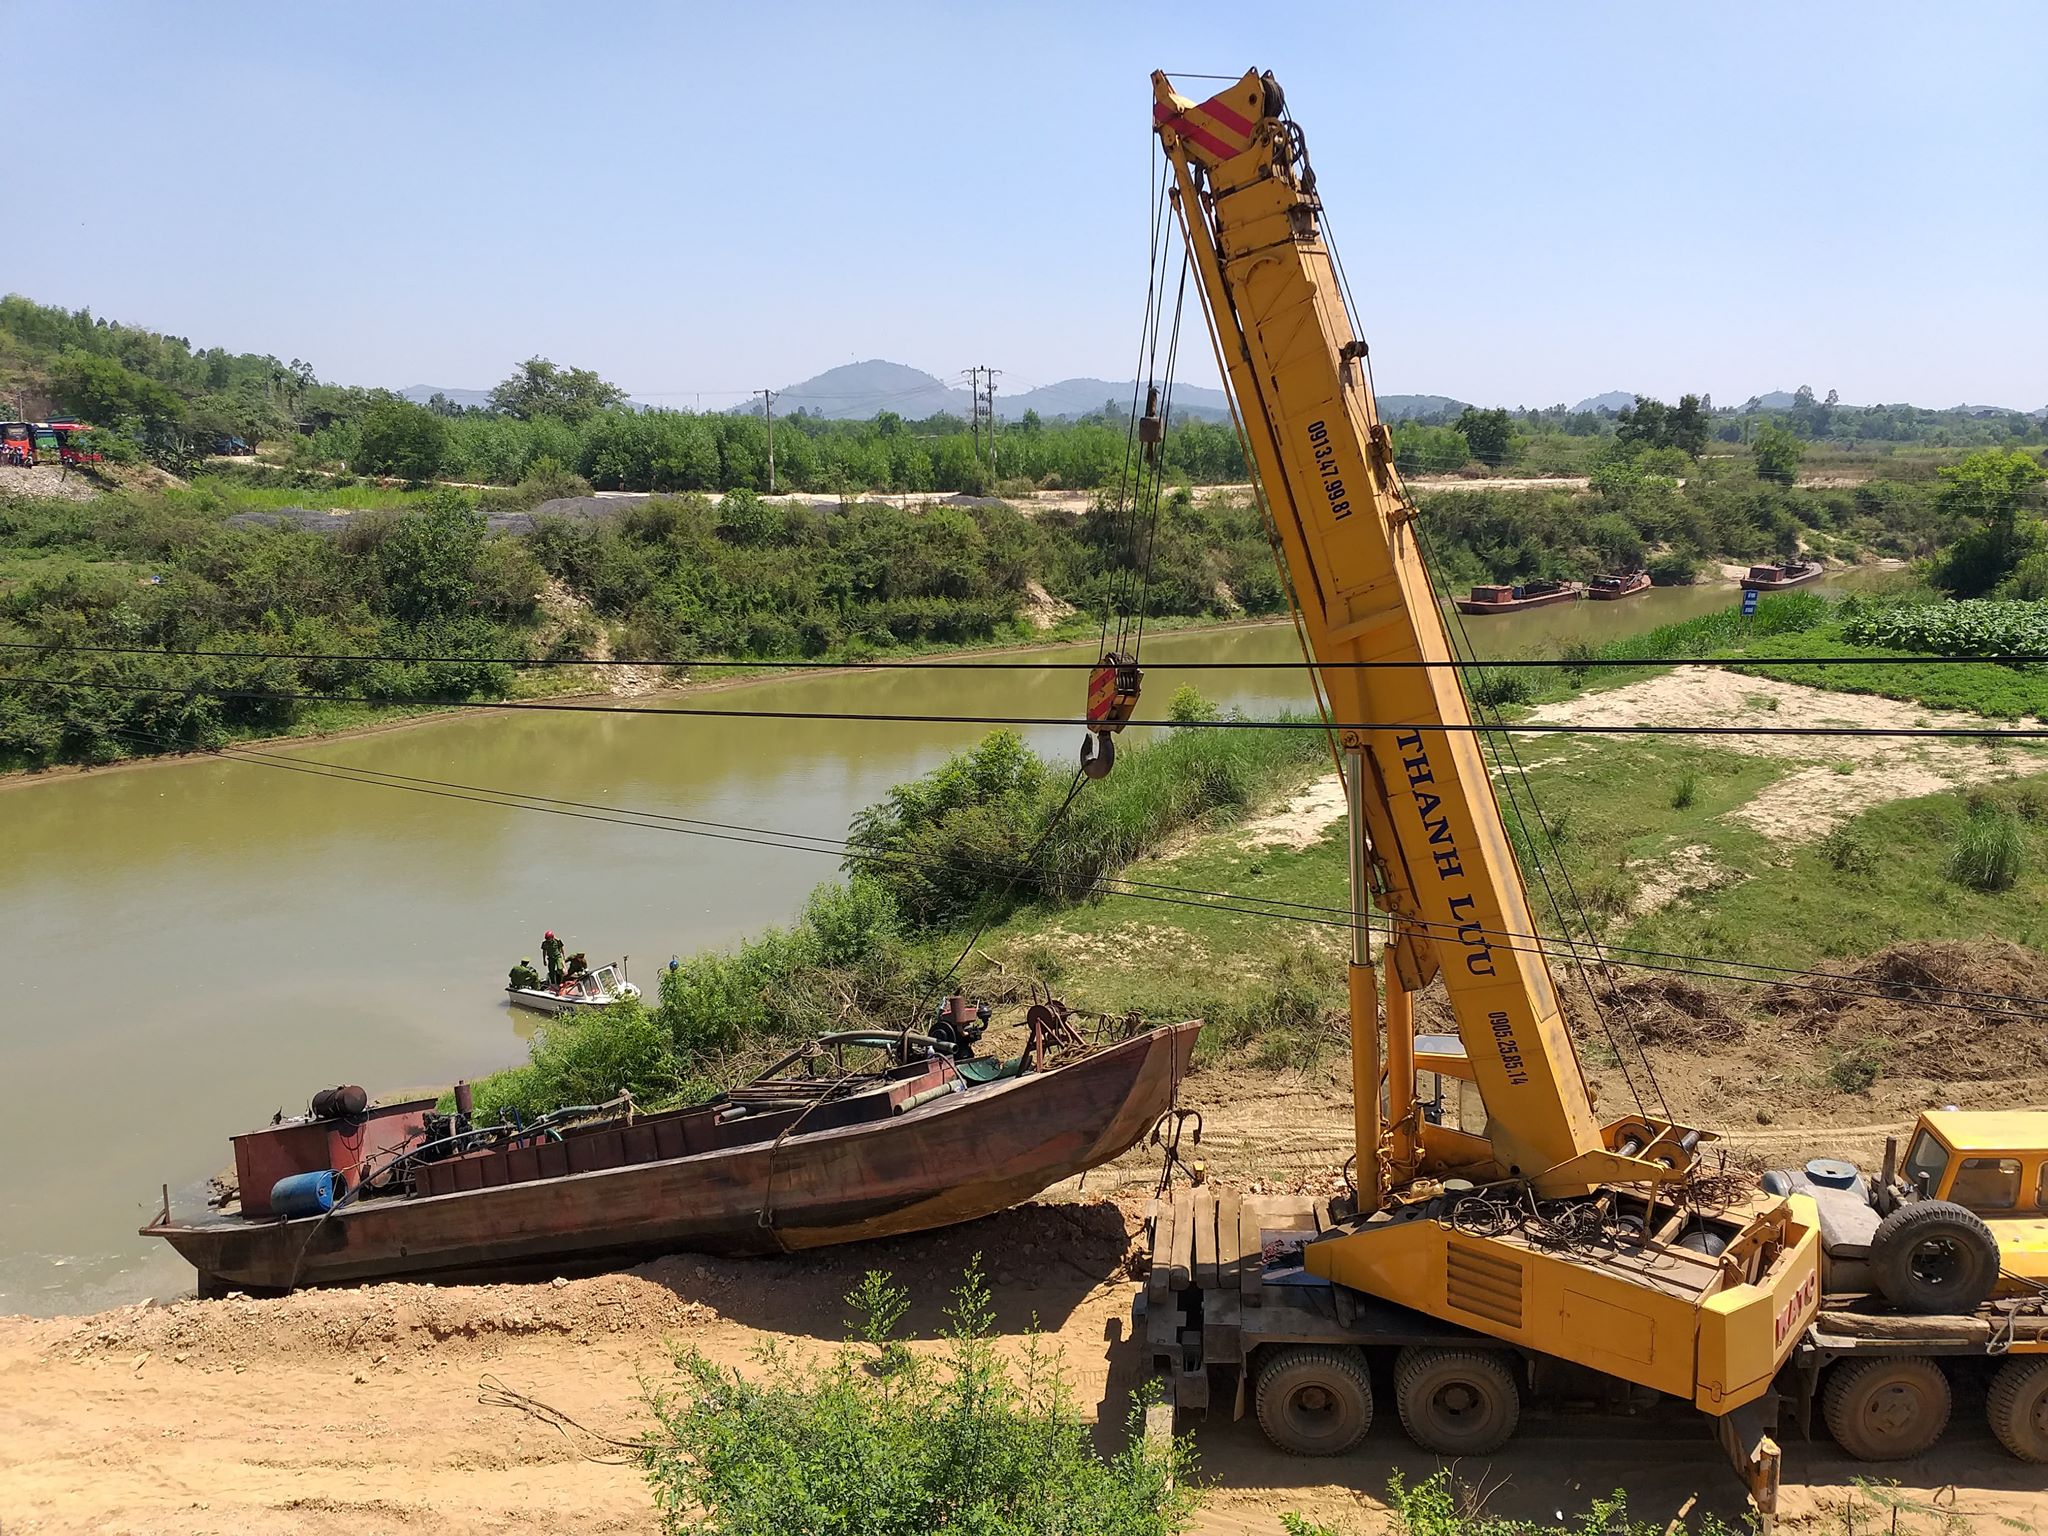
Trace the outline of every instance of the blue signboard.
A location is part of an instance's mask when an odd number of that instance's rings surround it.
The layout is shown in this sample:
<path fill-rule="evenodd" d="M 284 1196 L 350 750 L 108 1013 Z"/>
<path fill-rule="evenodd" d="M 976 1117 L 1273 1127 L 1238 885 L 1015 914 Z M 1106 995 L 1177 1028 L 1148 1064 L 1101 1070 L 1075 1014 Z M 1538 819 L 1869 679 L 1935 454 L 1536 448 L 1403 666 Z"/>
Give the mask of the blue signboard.
<path fill-rule="evenodd" d="M 1759 591 L 1755 588 L 1745 588 L 1742 593 L 1741 611 L 1744 617 L 1753 617 L 1756 611 L 1759 598 Z"/>

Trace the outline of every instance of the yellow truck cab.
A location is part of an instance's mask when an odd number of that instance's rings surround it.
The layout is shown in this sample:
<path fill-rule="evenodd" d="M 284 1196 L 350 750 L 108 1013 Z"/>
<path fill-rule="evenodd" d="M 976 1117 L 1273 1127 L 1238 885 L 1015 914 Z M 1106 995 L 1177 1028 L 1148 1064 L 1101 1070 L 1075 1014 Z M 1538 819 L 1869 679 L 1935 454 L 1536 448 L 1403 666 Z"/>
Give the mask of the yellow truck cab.
<path fill-rule="evenodd" d="M 2048 1280 L 2048 1112 L 1944 1109 L 1922 1113 L 1898 1171 L 1907 1189 L 1926 1198 L 1956 1204 L 1980 1217 L 1998 1242 L 2000 1275 L 1994 1296 L 2030 1292 Z"/>

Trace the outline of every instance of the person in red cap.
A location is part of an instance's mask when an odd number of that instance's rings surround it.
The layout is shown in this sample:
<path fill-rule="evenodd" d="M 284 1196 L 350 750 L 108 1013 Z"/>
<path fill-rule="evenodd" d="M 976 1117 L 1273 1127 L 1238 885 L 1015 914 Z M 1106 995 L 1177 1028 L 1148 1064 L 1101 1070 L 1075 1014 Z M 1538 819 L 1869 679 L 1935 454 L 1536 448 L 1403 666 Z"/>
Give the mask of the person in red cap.
<path fill-rule="evenodd" d="M 550 987 L 558 987 L 564 979 L 563 957 L 565 950 L 564 943 L 550 930 L 544 934 L 541 948 Z"/>

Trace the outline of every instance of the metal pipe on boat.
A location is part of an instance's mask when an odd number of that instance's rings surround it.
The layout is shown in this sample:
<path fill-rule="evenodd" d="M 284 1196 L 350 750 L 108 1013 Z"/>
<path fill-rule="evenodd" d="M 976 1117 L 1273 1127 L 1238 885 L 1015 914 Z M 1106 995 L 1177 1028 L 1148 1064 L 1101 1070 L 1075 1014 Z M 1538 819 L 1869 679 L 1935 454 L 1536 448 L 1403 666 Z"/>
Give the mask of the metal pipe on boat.
<path fill-rule="evenodd" d="M 906 1098 L 895 1110 L 896 1114 L 906 1113 L 928 1102 L 945 1095 L 962 1091 L 962 1083 L 956 1078 L 945 1083 Z"/>

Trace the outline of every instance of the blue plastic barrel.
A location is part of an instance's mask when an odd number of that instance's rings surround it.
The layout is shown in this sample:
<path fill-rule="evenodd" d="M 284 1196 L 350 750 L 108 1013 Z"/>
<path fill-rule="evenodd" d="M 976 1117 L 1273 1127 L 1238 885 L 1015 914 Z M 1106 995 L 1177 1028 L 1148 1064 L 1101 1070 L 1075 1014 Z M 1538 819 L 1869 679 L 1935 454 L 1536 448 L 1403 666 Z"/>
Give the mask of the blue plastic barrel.
<path fill-rule="evenodd" d="M 275 1214 L 289 1218 L 323 1215 L 332 1208 L 343 1192 L 343 1183 L 340 1175 L 330 1169 L 291 1175 L 277 1181 L 271 1190 L 271 1205 Z"/>

